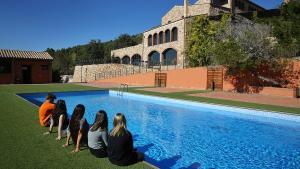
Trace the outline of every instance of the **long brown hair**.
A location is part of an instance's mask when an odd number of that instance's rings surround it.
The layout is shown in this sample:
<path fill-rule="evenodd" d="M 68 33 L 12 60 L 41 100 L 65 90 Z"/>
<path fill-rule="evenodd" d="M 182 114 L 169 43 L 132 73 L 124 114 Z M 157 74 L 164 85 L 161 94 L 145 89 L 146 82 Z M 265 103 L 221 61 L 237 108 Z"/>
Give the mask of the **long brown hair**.
<path fill-rule="evenodd" d="M 85 113 L 85 109 L 84 105 L 80 104 L 76 106 L 73 112 L 69 125 L 70 132 L 73 142 L 76 143 L 77 141 L 78 132 L 80 128 L 80 121 L 83 117 Z M 85 139 L 86 130 L 84 125 L 83 128 L 84 126 L 83 130 L 84 134 L 82 135 L 84 135 L 83 140 Z"/>
<path fill-rule="evenodd" d="M 67 113 L 67 109 L 66 104 L 64 100 L 58 100 L 55 105 L 55 108 L 53 112 L 54 112 L 53 115 L 53 117 L 54 121 L 58 123 L 59 119 L 60 114 L 61 115 L 64 115 L 66 119 L 67 117 L 68 119 Z"/>
<path fill-rule="evenodd" d="M 126 132 L 127 134 L 126 124 L 126 120 L 125 116 L 121 113 L 117 113 L 114 118 L 114 119 L 113 123 L 114 127 L 111 132 L 110 135 L 114 137 L 123 136 Z"/>
<path fill-rule="evenodd" d="M 98 111 L 96 115 L 95 120 L 90 130 L 93 131 L 95 131 L 99 129 L 99 127 L 101 131 L 106 130 L 107 130 L 108 126 L 108 120 L 107 113 L 103 110 L 99 110 L 101 111 Z"/>

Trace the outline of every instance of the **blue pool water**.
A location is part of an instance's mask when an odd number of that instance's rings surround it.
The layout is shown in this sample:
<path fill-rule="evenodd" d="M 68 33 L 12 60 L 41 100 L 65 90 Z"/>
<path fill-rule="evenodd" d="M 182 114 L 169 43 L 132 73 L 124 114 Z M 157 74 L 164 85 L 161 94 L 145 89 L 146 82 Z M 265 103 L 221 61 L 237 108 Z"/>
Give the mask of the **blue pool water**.
<path fill-rule="evenodd" d="M 88 91 L 86 92 L 77 92 L 55 93 L 58 98 L 66 100 L 69 116 L 72 112 L 74 107 L 78 104 L 83 104 L 87 107 L 85 116 L 90 125 L 94 120 L 95 114 L 98 110 L 103 109 L 108 113 L 110 124 L 109 128 L 111 129 L 113 117 L 115 113 L 120 112 L 124 113 L 128 121 L 128 128 L 133 133 L 135 147 L 146 154 L 146 161 L 160 168 L 179 168 L 184 169 L 207 168 L 222 168 L 265 169 L 270 168 L 274 169 L 278 168 L 283 169 L 300 169 L 300 118 L 295 116 L 283 115 L 265 112 L 219 106 L 215 105 L 203 104 L 181 101 L 125 93 L 123 97 L 117 96 L 115 92 L 103 91 Z M 38 93 L 36 94 L 21 94 L 19 95 L 38 105 L 43 102 L 46 95 L 45 93 Z"/>

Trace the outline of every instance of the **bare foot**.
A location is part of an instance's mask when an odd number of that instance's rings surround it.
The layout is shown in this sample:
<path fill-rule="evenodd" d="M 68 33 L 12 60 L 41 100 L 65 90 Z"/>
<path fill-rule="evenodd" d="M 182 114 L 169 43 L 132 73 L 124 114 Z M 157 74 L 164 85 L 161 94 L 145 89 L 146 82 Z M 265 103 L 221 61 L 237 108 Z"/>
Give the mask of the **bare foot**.
<path fill-rule="evenodd" d="M 74 154 L 79 152 L 80 150 L 81 149 L 76 149 L 72 151 L 71 150 L 71 154 Z"/>
<path fill-rule="evenodd" d="M 61 137 L 57 137 L 56 139 L 57 141 L 61 140 Z"/>
<path fill-rule="evenodd" d="M 68 147 L 69 145 L 70 144 L 66 144 L 62 145 L 62 147 Z"/>
<path fill-rule="evenodd" d="M 50 134 L 49 130 L 48 132 L 43 133 L 43 135 L 49 135 Z"/>

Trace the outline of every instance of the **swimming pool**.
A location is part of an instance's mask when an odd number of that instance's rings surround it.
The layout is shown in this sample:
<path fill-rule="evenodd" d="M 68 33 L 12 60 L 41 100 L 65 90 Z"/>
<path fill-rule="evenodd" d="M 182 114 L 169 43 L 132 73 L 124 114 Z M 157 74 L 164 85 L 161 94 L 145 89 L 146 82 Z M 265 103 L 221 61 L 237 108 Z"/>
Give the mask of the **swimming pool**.
<path fill-rule="evenodd" d="M 96 112 L 101 109 L 105 110 L 108 114 L 111 130 L 113 117 L 115 113 L 120 112 L 124 113 L 128 121 L 128 128 L 133 133 L 135 147 L 146 154 L 146 161 L 160 168 L 179 168 L 183 169 L 190 168 L 258 168 L 262 169 L 267 168 L 276 168 L 299 169 L 300 163 L 300 117 L 296 116 L 252 110 L 228 107 L 216 105 L 198 103 L 141 95 L 125 93 L 123 97 L 118 95 L 113 91 L 87 91 L 83 92 L 77 92 L 55 93 L 58 98 L 66 100 L 69 115 L 71 115 L 74 107 L 80 103 L 86 105 L 86 112 L 85 116 L 90 124 L 93 122 Z M 31 94 L 18 94 L 22 97 L 38 105 L 45 100 L 46 93 L 35 93 Z"/>

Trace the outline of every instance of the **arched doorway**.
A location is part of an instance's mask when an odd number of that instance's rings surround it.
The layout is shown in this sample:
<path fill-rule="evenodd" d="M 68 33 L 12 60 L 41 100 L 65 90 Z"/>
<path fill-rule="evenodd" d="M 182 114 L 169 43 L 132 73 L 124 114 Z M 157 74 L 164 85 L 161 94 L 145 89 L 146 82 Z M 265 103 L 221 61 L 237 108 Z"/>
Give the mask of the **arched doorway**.
<path fill-rule="evenodd" d="M 159 44 L 157 43 L 158 41 L 158 36 L 156 32 L 153 36 L 153 46 Z"/>
<path fill-rule="evenodd" d="M 133 65 L 140 65 L 141 61 L 141 56 L 138 54 L 136 54 L 132 56 L 131 63 Z"/>
<path fill-rule="evenodd" d="M 114 57 L 113 63 L 120 64 L 121 62 L 121 61 L 120 57 Z"/>
<path fill-rule="evenodd" d="M 169 29 L 168 28 L 165 32 L 165 43 L 166 43 L 170 42 L 171 38 L 171 34 Z"/>
<path fill-rule="evenodd" d="M 178 28 L 176 27 L 175 26 L 172 30 L 171 42 L 172 41 L 177 41 L 178 39 Z"/>
<path fill-rule="evenodd" d="M 165 34 L 161 31 L 159 34 L 159 44 L 163 44 L 164 43 L 164 39 L 163 36 Z"/>
<path fill-rule="evenodd" d="M 171 48 L 167 49 L 163 52 L 163 64 L 166 65 L 177 65 L 177 51 Z"/>
<path fill-rule="evenodd" d="M 152 46 L 152 35 L 149 35 L 148 38 L 148 46 Z"/>
<path fill-rule="evenodd" d="M 148 56 L 148 65 L 151 66 L 155 66 L 160 64 L 160 53 L 159 53 L 156 51 L 152 51 Z"/>
<path fill-rule="evenodd" d="M 122 59 L 122 64 L 130 64 L 130 57 L 126 55 L 126 57 L 125 55 Z"/>

